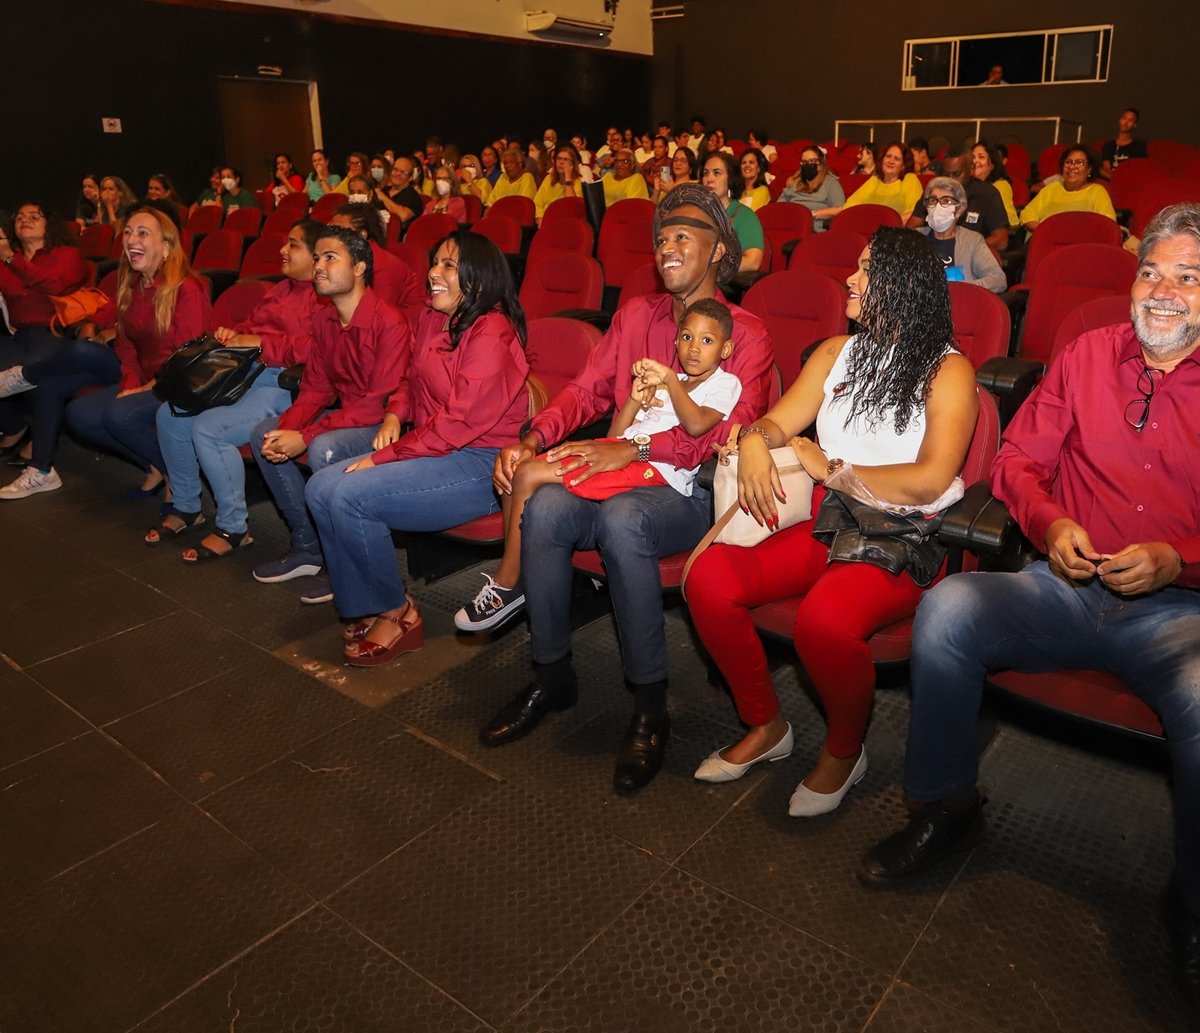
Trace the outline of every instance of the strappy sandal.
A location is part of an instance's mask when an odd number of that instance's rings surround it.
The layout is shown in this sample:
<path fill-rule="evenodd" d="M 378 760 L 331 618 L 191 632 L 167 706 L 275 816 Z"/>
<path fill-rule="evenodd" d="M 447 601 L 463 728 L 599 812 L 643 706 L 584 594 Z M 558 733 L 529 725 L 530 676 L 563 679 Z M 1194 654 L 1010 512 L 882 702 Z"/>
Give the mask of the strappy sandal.
<path fill-rule="evenodd" d="M 189 513 L 177 510 L 167 504 L 160 511 L 161 520 L 159 526 L 149 530 L 144 537 L 145 544 L 152 546 L 157 546 L 168 540 L 172 540 L 188 531 L 204 524 L 206 519 L 201 512 Z M 173 517 L 180 522 L 178 526 L 167 522 Z"/>
<path fill-rule="evenodd" d="M 216 528 L 209 536 L 220 539 L 229 544 L 230 548 L 223 551 L 218 551 L 208 546 L 202 540 L 193 548 L 184 552 L 181 557 L 185 563 L 193 564 L 222 559 L 241 549 L 252 545 L 254 540 L 247 532 L 235 533 Z"/>
<path fill-rule="evenodd" d="M 396 626 L 399 635 L 388 645 L 362 640 L 348 643 L 344 650 L 344 658 L 348 664 L 358 667 L 373 667 L 387 664 L 401 654 L 418 649 L 423 645 L 423 621 L 415 605 L 410 601 L 399 615 L 380 614 L 376 619 L 376 623 L 386 621 Z"/>
<path fill-rule="evenodd" d="M 345 643 L 351 643 L 358 642 L 365 638 L 369 631 L 374 625 L 376 618 L 372 617 L 356 621 L 344 627 L 342 633 L 342 638 Z"/>

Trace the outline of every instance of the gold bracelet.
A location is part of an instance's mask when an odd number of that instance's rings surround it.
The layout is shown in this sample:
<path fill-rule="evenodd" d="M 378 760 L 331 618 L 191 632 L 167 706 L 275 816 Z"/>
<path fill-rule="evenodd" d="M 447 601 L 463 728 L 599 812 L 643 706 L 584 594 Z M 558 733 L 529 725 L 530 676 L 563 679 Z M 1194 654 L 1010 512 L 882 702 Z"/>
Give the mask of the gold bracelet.
<path fill-rule="evenodd" d="M 769 450 L 772 448 L 772 445 L 769 433 L 765 429 L 760 426 L 755 425 L 743 428 L 738 437 L 738 443 L 749 434 L 754 433 L 760 434 L 763 438 Z"/>

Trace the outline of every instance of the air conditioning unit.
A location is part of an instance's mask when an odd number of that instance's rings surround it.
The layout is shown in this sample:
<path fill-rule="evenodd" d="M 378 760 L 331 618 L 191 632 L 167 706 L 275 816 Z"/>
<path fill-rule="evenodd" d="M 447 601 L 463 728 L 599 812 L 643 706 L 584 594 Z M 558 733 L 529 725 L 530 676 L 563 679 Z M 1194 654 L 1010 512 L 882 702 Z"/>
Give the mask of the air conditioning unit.
<path fill-rule="evenodd" d="M 546 9 L 525 12 L 525 21 L 526 31 L 543 39 L 576 43 L 584 43 L 596 46 L 607 45 L 613 28 L 612 20 L 596 22 L 560 15 Z"/>

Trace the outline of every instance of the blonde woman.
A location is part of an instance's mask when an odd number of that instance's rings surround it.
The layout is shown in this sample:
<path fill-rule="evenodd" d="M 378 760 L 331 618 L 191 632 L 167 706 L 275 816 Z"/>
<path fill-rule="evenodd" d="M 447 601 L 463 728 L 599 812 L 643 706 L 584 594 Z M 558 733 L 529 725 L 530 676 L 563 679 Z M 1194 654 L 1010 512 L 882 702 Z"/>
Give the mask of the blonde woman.
<path fill-rule="evenodd" d="M 120 367 L 118 383 L 73 400 L 66 408 L 67 424 L 83 438 L 130 461 L 147 472 L 141 491 L 154 492 L 163 482 L 164 462 L 159 448 L 155 418 L 160 402 L 152 392 L 157 374 L 167 357 L 185 342 L 211 328 L 212 316 L 207 287 L 193 272 L 181 246 L 177 224 L 157 207 L 143 206 L 128 217 L 124 228 L 117 289 L 117 334 L 113 350 Z M 74 352 L 64 352 L 64 373 L 70 370 Z"/>

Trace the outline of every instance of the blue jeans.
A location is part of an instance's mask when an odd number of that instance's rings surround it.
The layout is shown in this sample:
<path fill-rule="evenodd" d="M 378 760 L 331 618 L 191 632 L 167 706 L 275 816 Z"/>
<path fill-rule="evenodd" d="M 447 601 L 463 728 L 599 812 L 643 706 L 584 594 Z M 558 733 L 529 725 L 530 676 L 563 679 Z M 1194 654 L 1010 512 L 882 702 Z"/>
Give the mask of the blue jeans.
<path fill-rule="evenodd" d="M 221 530 L 240 535 L 247 530 L 248 513 L 245 495 L 245 464 L 237 448 L 250 442 L 252 430 L 264 419 L 277 416 L 291 406 L 291 392 L 278 386 L 279 368 L 266 368 L 255 380 L 246 394 L 233 405 L 215 407 L 191 417 L 173 415 L 165 402 L 159 409 L 157 415 L 158 438 L 170 480 L 174 507 L 184 513 L 198 512 L 201 507 L 201 471 L 207 480 L 217 506 L 216 526 Z"/>
<path fill-rule="evenodd" d="M 339 614 L 354 617 L 377 614 L 403 605 L 407 599 L 390 531 L 439 531 L 498 510 L 499 506 L 491 482 L 497 448 L 467 448 L 446 455 L 408 459 L 346 474 L 347 461 L 326 468 L 311 477 L 305 494 L 317 527 Z"/>
<path fill-rule="evenodd" d="M 260 454 L 263 435 L 278 427 L 278 417 L 270 417 L 259 422 L 251 431 L 249 444 L 258 466 L 279 510 L 291 532 L 291 549 L 319 556 L 320 548 L 317 532 L 309 515 L 305 500 L 305 475 L 295 461 L 272 463 Z M 378 427 L 337 429 L 317 436 L 308 445 L 306 462 L 314 475 L 329 465 L 369 453 Z"/>
<path fill-rule="evenodd" d="M 1069 583 L 1055 576 L 1043 560 L 1018 573 L 959 574 L 946 579 L 923 597 L 914 625 L 911 669 L 913 700 L 904 777 L 905 792 L 917 801 L 935 801 L 975 784 L 978 763 L 975 729 L 986 673 L 990 668 L 1035 672 L 1076 668 L 1107 671 L 1123 679 L 1158 715 L 1166 733 L 1173 770 L 1177 865 L 1186 898 L 1195 914 L 1200 915 L 1200 592 L 1171 586 L 1145 597 L 1124 598 L 1108 590 L 1098 578 L 1087 584 Z"/>
<path fill-rule="evenodd" d="M 71 430 L 89 442 L 126 459 L 147 472 L 151 466 L 161 471 L 166 466 L 159 447 L 155 421 L 156 412 L 161 402 L 151 389 L 117 398 L 119 385 L 113 385 L 72 400 L 66 408 L 66 421 Z"/>
<path fill-rule="evenodd" d="M 120 364 L 112 348 L 95 342 L 56 338 L 47 332 L 25 359 L 23 376 L 37 388 L 12 400 L 22 400 L 27 407 L 32 435 L 32 465 L 46 473 L 52 466 L 66 407 L 79 390 L 92 385 L 108 387 L 118 383 L 121 375 Z"/>
<path fill-rule="evenodd" d="M 570 612 L 573 551 L 599 549 L 605 561 L 625 676 L 633 685 L 649 684 L 667 679 L 668 665 L 658 558 L 694 547 L 711 524 L 710 493 L 697 487 L 690 498 L 666 486 L 637 488 L 598 502 L 576 497 L 557 484 L 540 488 L 528 502 L 522 520 L 522 582 L 526 596 L 534 662 L 552 664 L 570 653 Z"/>

